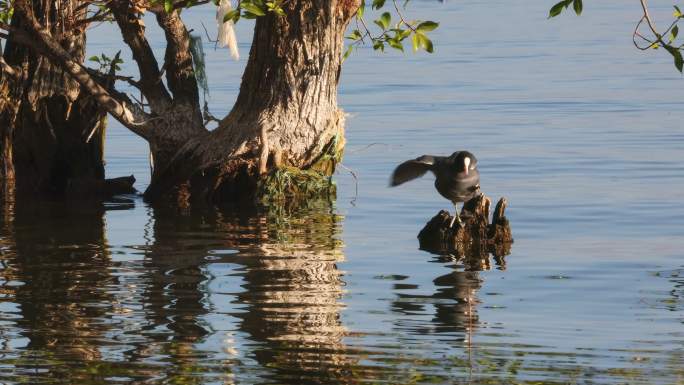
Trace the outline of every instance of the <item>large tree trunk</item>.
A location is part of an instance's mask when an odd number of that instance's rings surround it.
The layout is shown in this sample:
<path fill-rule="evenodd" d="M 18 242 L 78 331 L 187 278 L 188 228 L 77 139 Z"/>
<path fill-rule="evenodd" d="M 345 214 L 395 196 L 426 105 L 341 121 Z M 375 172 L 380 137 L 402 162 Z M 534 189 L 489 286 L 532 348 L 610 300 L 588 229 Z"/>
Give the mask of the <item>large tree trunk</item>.
<path fill-rule="evenodd" d="M 299 181 L 308 196 L 313 191 L 330 192 L 332 184 L 327 177 L 332 174 L 344 147 L 344 115 L 337 105 L 337 92 L 345 28 L 360 5 L 360 0 L 292 0 L 282 4 L 286 16 L 270 13 L 257 19 L 251 52 L 236 105 L 215 131 L 209 132 L 203 124 L 188 32 L 177 10 L 167 11 L 158 3 L 147 3 L 165 34 L 166 46 L 164 66 L 160 69 L 147 40 L 139 9 L 133 2 L 110 2 L 108 6 L 121 30 L 124 41 L 131 49 L 140 73 L 140 80 L 134 83 L 150 103 L 144 105 L 135 103 L 79 65 L 80 57 L 69 52 L 41 25 L 31 4 L 26 0 L 15 0 L 15 12 L 26 19 L 27 25 L 23 31 L 14 30 L 25 45 L 44 54 L 59 65 L 89 93 L 99 106 L 128 128 L 149 141 L 153 162 L 152 180 L 145 197 L 150 201 L 172 199 L 183 205 L 194 202 L 234 201 L 239 198 L 253 199 L 261 191 L 297 191 L 289 186 L 273 188 L 284 180 Z M 159 81 L 165 74 L 166 84 Z"/>
<path fill-rule="evenodd" d="M 35 193 L 55 195 L 92 193 L 94 188 L 101 185 L 104 178 L 103 146 L 104 134 L 104 113 L 95 102 L 65 70 L 49 61 L 47 57 L 15 41 L 11 32 L 3 56 L 7 64 L 0 74 L 2 81 L 0 88 L 0 143 L 1 147 L 0 174 L 6 191 L 15 188 L 18 193 Z M 85 8 L 80 8 L 81 0 L 39 1 L 30 2 L 36 18 L 77 62 L 83 62 L 85 53 L 85 32 L 76 23 L 85 17 Z M 20 29 L 28 23 L 21 13 L 16 12 L 11 25 Z"/>
<path fill-rule="evenodd" d="M 296 0 L 283 4 L 286 16 L 269 15 L 258 18 L 251 50 L 237 102 L 231 112 L 213 132 L 195 136 L 186 143 L 167 164 L 158 164 L 145 198 L 152 201 L 167 198 L 178 199 L 182 202 L 233 201 L 239 198 L 253 197 L 259 181 L 266 173 L 285 168 L 300 169 L 314 169 L 324 175 L 331 175 L 344 147 L 344 115 L 337 105 L 337 89 L 340 71 L 344 32 L 349 21 L 359 6 L 359 0 L 324 0 L 318 1 Z"/>

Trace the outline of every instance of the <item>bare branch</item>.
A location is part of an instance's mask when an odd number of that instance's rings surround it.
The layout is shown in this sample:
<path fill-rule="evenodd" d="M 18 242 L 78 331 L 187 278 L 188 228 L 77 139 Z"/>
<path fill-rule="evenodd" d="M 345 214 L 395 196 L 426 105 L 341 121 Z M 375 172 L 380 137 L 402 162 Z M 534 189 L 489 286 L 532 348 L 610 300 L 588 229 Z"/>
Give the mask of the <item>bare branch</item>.
<path fill-rule="evenodd" d="M 649 27 L 654 34 L 659 40 L 662 35 L 660 35 L 657 31 L 654 23 L 650 16 L 648 9 L 647 0 L 640 0 L 640 3 L 642 7 L 643 11 L 643 19 L 645 19 Z"/>
<path fill-rule="evenodd" d="M 645 19 L 643 16 L 637 24 L 633 33 L 633 43 L 637 49 L 642 50 L 646 50 L 650 48 L 654 43 L 654 42 L 648 39 L 639 33 L 639 28 Z M 639 45 L 636 40 L 636 37 L 638 37 L 649 43 L 649 45 L 645 47 L 639 46 Z"/>
<path fill-rule="evenodd" d="M 212 39 L 209 34 L 207 29 L 203 22 L 201 22 L 201 24 L 204 30 L 208 41 L 215 43 L 215 49 L 216 47 L 217 42 L 218 44 L 218 39 Z"/>
<path fill-rule="evenodd" d="M 4 59 L 4 57 L 0 56 L 0 68 L 2 69 L 2 73 L 12 77 L 13 78 L 18 78 L 20 74 L 19 73 L 20 70 L 14 67 L 7 63 Z"/>
<path fill-rule="evenodd" d="M 77 28 L 82 26 L 86 27 L 90 25 L 91 23 L 96 22 L 101 22 L 106 20 L 113 15 L 110 11 L 106 11 L 98 10 L 96 13 L 89 17 L 77 21 L 73 23 L 73 27 Z"/>
<path fill-rule="evenodd" d="M 157 61 L 151 48 L 145 36 L 145 31 L 140 19 L 129 10 L 127 2 L 117 2 L 111 4 L 112 13 L 121 31 L 122 37 L 131 50 L 138 67 L 140 75 L 140 88 L 150 102 L 152 110 L 156 112 L 162 112 L 167 109 L 171 102 L 171 97 L 163 84 L 160 80 L 160 72 Z"/>
<path fill-rule="evenodd" d="M 160 27 L 164 30 L 167 44 L 164 65 L 166 69 L 166 75 L 167 83 L 174 97 L 174 101 L 191 106 L 197 113 L 198 122 L 201 122 L 201 115 L 199 105 L 199 94 L 192 61 L 192 56 L 190 50 L 190 43 L 189 34 L 177 11 L 169 13 L 163 12 L 156 13 L 157 21 Z"/>
<path fill-rule="evenodd" d="M 415 34 L 416 30 L 410 23 L 406 22 L 402 13 L 400 10 L 396 0 L 393 0 L 393 4 L 395 9 L 397 13 L 400 18 L 401 22 L 405 25 L 412 31 L 413 31 Z"/>

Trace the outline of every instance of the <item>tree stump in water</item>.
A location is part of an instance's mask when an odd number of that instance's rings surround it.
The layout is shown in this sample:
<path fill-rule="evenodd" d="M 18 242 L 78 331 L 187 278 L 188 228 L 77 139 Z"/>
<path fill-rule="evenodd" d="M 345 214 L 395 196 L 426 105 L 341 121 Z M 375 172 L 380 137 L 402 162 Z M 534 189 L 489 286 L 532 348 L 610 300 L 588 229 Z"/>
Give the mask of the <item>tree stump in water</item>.
<path fill-rule="evenodd" d="M 510 248 L 513 240 L 509 222 L 505 216 L 507 202 L 506 198 L 501 198 L 496 205 L 490 222 L 489 218 L 491 203 L 491 199 L 482 194 L 465 203 L 460 215 L 464 226 L 459 226 L 455 223 L 453 227 L 449 226 L 453 218 L 447 211 L 442 210 L 428 222 L 418 235 L 421 249 L 439 254 L 448 253 L 460 258 L 465 257 L 484 256 L 490 253 L 497 257 L 502 257 L 510 253 Z"/>

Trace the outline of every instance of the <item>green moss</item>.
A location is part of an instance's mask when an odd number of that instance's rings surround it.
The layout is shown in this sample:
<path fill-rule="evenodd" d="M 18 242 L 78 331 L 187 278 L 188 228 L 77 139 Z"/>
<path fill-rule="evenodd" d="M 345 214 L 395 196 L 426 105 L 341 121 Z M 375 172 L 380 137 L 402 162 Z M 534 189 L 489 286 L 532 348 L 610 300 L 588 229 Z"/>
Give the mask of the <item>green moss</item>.
<path fill-rule="evenodd" d="M 314 199 L 334 199 L 336 195 L 336 185 L 332 178 L 336 166 L 342 159 L 345 141 L 342 134 L 338 134 L 323 146 L 320 156 L 306 169 L 286 166 L 277 168 L 260 179 L 257 188 L 257 196 L 260 203 L 281 202 L 302 202 Z"/>
<path fill-rule="evenodd" d="M 336 186 L 331 176 L 327 176 L 316 170 L 302 170 L 292 167 L 283 167 L 273 171 L 261 179 L 258 184 L 257 191 L 257 195 L 262 203 L 320 198 L 334 198 L 336 194 Z"/>

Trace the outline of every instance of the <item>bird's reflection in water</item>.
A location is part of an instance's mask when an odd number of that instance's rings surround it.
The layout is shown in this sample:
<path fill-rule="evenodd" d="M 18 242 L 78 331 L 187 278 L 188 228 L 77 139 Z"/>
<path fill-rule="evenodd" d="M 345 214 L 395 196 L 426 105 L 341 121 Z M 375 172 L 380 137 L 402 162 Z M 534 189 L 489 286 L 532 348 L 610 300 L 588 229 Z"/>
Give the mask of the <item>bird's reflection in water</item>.
<path fill-rule="evenodd" d="M 433 279 L 435 289 L 433 293 L 429 295 L 414 294 L 410 291 L 397 290 L 397 298 L 392 304 L 393 310 L 406 316 L 403 321 L 399 321 L 398 327 L 407 332 L 418 335 L 430 333 L 443 333 L 455 336 L 454 341 L 460 341 L 463 345 L 469 347 L 473 333 L 480 323 L 477 308 L 480 303 L 478 292 L 482 288 L 484 281 L 480 274 L 481 271 L 493 269 L 492 262 L 500 271 L 506 268 L 504 256 L 491 256 L 487 251 L 480 251 L 469 256 L 453 254 L 440 254 L 433 257 L 432 261 L 443 265 L 450 271 Z M 433 313 L 432 328 L 425 328 L 423 321 L 413 321 L 412 315 Z M 402 287 L 407 287 L 406 282 Z"/>

